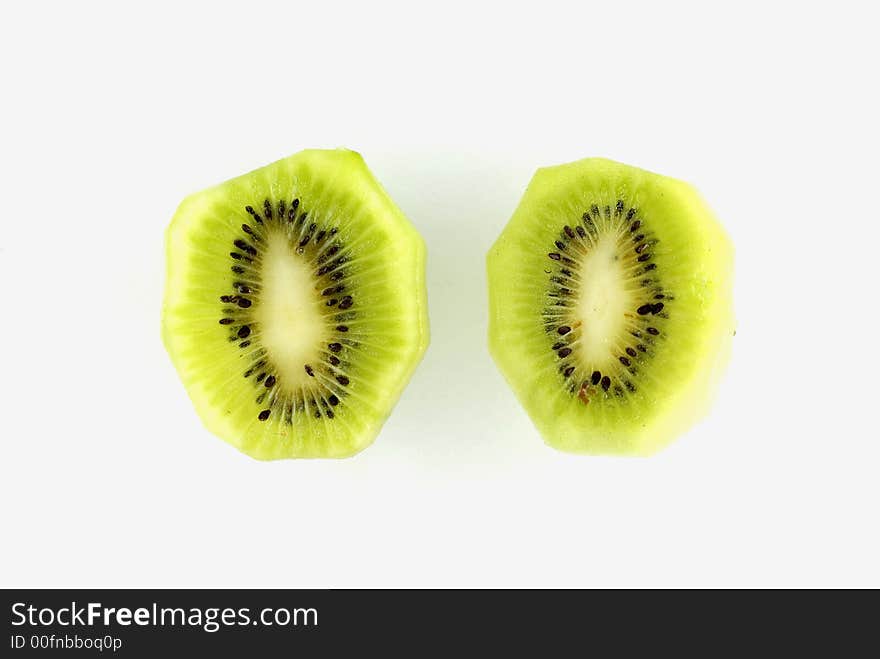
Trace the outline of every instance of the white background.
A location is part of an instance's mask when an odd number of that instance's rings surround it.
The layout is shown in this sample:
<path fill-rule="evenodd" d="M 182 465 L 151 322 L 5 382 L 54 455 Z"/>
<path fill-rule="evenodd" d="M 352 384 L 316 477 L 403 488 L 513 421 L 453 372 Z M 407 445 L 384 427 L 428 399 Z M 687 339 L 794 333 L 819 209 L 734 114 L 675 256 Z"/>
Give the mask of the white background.
<path fill-rule="evenodd" d="M 880 586 L 878 379 L 878 63 L 877 20 L 868 3 L 755 3 L 644 3 L 533 3 L 340 6 L 325 2 L 219 4 L 6 3 L 0 12 L 2 237 L 2 418 L 0 583 L 5 585 L 502 586 Z M 340 146 L 356 148 L 427 240 L 432 345 L 375 445 L 351 460 L 260 463 L 237 452 L 202 429 L 160 341 L 164 228 L 183 196 L 304 148 Z M 592 155 L 606 156 L 691 181 L 720 215 L 737 247 L 736 299 L 738 327 L 731 364 L 710 417 L 666 451 L 651 459 L 579 458 L 546 448 L 487 355 L 484 254 L 509 217 L 535 168 Z"/>

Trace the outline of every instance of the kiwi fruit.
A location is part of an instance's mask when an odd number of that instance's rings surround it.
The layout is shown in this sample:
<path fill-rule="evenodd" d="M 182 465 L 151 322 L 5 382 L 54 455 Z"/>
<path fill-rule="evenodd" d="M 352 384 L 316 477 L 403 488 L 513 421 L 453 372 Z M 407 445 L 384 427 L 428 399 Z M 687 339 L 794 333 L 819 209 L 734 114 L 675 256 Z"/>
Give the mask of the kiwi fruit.
<path fill-rule="evenodd" d="M 548 444 L 563 451 L 591 454 L 647 455 L 665 446 L 706 412 L 715 385 L 728 357 L 734 328 L 732 305 L 733 247 L 721 226 L 693 187 L 683 182 L 605 159 L 593 158 L 538 170 L 512 217 L 488 253 L 490 351 L 503 375 Z"/>
<path fill-rule="evenodd" d="M 372 443 L 425 351 L 429 339 L 425 283 L 425 246 L 422 238 L 380 186 L 357 153 L 343 149 L 304 151 L 184 199 L 167 229 L 167 272 L 162 339 L 201 419 L 208 429 L 249 456 L 261 459 L 350 456 Z"/>

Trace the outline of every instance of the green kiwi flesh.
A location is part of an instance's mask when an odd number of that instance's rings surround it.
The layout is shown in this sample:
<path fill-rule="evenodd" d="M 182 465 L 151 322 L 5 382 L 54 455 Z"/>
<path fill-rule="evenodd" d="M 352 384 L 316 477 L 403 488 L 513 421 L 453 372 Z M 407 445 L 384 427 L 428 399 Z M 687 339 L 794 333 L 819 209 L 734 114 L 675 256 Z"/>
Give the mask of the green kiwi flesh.
<path fill-rule="evenodd" d="M 732 305 L 732 246 L 719 223 L 694 189 L 684 182 L 604 159 L 593 158 L 537 171 L 515 213 L 488 254 L 490 349 L 497 365 L 548 444 L 564 451 L 593 454 L 645 455 L 655 452 L 691 426 L 707 409 L 716 383 L 726 361 L 734 329 Z"/>
<path fill-rule="evenodd" d="M 307 150 L 187 198 L 181 203 L 167 231 L 167 273 L 163 320 L 163 340 L 201 419 L 211 431 L 245 453 L 260 459 L 350 456 L 372 443 L 428 346 L 428 329 L 425 283 L 425 247 L 421 237 L 380 186 L 356 152 L 341 150 Z"/>

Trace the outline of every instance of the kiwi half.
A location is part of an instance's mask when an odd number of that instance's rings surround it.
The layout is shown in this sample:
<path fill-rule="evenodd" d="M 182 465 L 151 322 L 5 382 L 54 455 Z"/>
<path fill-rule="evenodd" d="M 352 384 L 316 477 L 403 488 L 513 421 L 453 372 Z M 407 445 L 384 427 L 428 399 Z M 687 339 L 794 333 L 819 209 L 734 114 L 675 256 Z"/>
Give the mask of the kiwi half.
<path fill-rule="evenodd" d="M 604 159 L 589 159 L 537 171 L 516 211 L 488 254 L 490 349 L 499 368 L 548 444 L 569 452 L 597 454 L 649 454 L 668 444 L 705 412 L 716 381 L 726 361 L 734 329 L 732 306 L 732 246 L 724 231 L 694 189 L 683 182 Z"/>
<path fill-rule="evenodd" d="M 421 237 L 379 185 L 357 153 L 346 150 L 308 150 L 191 196 L 181 203 L 167 231 L 167 278 L 163 319 L 164 342 L 203 423 L 218 436 L 255 458 L 342 457 L 354 454 L 372 442 L 405 386 L 428 344 L 425 280 L 425 246 Z"/>

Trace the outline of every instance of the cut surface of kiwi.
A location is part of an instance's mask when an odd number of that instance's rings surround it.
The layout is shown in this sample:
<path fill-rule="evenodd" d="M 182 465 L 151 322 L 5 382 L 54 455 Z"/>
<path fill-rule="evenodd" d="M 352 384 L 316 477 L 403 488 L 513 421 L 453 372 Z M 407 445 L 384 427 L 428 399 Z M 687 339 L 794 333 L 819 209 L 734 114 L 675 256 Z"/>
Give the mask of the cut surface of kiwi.
<path fill-rule="evenodd" d="M 487 257 L 490 307 L 489 328 L 490 351 L 500 369 L 548 445 L 574 453 L 647 455 L 663 447 L 705 413 L 718 378 L 726 362 L 734 329 L 732 302 L 733 248 L 726 234 L 696 191 L 686 183 L 608 160 L 595 158 L 538 170 L 519 205 Z"/>
<path fill-rule="evenodd" d="M 167 231 L 167 273 L 163 320 L 163 340 L 201 419 L 212 432 L 244 452 L 259 459 L 350 456 L 371 444 L 425 351 L 429 339 L 425 284 L 425 247 L 422 238 L 380 186 L 356 152 L 341 150 L 307 150 L 189 197 L 181 203 Z"/>

